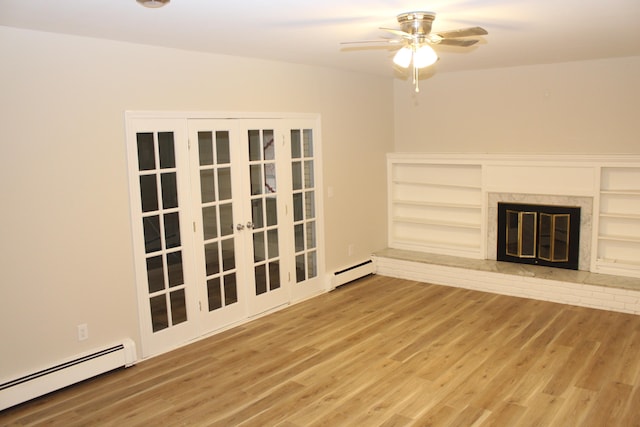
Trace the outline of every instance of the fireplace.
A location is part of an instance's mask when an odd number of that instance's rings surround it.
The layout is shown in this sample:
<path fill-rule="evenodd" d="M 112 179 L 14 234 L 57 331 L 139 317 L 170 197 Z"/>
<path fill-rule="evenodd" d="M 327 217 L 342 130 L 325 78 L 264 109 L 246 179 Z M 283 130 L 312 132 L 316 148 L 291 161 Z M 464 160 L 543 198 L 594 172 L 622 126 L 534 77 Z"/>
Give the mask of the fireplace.
<path fill-rule="evenodd" d="M 501 192 L 487 192 L 487 236 L 486 259 L 497 260 L 498 236 L 498 204 L 516 204 L 579 207 L 580 211 L 578 260 L 578 270 L 590 272 L 592 247 L 593 198 L 589 197 L 569 195 L 554 195 Z"/>
<path fill-rule="evenodd" d="M 515 203 L 498 203 L 497 222 L 497 260 L 527 264 L 531 264 L 577 270 L 579 266 L 580 238 L 580 207 Z"/>

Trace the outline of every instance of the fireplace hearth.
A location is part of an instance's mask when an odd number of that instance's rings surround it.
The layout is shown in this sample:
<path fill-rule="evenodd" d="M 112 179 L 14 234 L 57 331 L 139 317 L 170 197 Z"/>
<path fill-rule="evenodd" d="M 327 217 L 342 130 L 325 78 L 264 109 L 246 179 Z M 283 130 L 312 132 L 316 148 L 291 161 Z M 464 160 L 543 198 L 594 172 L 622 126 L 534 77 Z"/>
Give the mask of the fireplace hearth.
<path fill-rule="evenodd" d="M 580 238 L 580 207 L 513 203 L 498 203 L 497 222 L 497 260 L 511 262 L 554 267 L 577 270 L 579 266 Z"/>

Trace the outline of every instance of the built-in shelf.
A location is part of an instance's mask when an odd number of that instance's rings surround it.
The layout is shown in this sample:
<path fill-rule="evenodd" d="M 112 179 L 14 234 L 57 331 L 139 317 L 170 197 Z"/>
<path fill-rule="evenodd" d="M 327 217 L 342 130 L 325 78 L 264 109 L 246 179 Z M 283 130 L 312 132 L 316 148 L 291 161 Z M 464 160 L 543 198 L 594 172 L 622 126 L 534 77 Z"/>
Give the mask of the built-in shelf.
<path fill-rule="evenodd" d="M 410 159 L 390 158 L 388 162 L 389 189 L 389 245 L 396 248 L 417 250 L 479 258 L 481 255 L 483 227 L 481 223 L 483 214 L 481 166 L 477 164 L 468 164 L 415 162 Z"/>
<path fill-rule="evenodd" d="M 597 243 L 597 256 L 596 267 L 598 271 L 609 272 L 623 270 L 628 274 L 640 277 L 640 166 L 635 165 L 622 167 L 602 167 L 600 177 L 600 207 Z"/>

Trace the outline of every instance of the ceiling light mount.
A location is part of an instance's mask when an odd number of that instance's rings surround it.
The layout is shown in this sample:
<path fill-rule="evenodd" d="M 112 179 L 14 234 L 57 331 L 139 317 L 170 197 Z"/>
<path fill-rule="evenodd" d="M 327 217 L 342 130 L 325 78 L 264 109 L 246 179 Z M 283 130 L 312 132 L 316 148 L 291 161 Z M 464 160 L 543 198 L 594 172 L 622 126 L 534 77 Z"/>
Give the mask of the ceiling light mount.
<path fill-rule="evenodd" d="M 150 8 L 159 8 L 164 6 L 170 2 L 170 0 L 137 0 L 138 3 L 145 7 Z"/>
<path fill-rule="evenodd" d="M 403 13 L 397 16 L 397 20 L 400 25 L 403 32 L 416 36 L 426 36 L 431 32 L 432 24 L 435 18 L 436 14 L 432 12 L 406 12 L 408 13 Z"/>

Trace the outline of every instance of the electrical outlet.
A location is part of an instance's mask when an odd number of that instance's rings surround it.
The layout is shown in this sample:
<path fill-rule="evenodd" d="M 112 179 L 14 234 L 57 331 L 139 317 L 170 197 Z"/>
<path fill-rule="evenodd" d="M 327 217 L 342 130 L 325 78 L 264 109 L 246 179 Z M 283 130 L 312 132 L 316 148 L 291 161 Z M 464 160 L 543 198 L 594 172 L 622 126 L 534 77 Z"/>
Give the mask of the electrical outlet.
<path fill-rule="evenodd" d="M 78 341 L 82 341 L 87 340 L 89 336 L 88 330 L 88 326 L 85 322 L 85 324 L 80 324 L 77 326 L 78 340 Z"/>

